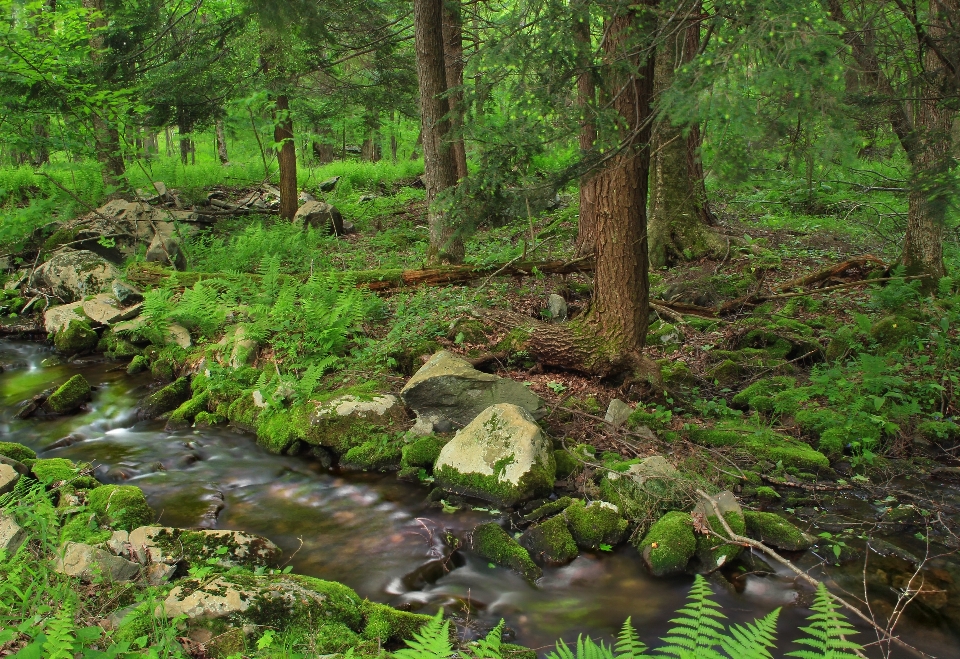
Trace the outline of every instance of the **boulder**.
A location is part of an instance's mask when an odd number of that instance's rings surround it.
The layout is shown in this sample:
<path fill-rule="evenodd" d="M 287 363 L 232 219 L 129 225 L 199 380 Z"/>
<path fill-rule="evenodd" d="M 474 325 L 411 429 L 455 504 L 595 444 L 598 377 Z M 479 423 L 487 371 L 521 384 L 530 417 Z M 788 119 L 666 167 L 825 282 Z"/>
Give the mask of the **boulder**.
<path fill-rule="evenodd" d="M 566 320 L 568 313 L 568 309 L 567 304 L 563 297 L 555 293 L 548 296 L 547 310 L 552 320 L 557 321 L 561 321 Z"/>
<path fill-rule="evenodd" d="M 27 538 L 27 534 L 16 522 L 13 516 L 0 512 L 0 551 L 4 551 L 8 557 L 13 555 L 19 548 Z"/>
<path fill-rule="evenodd" d="M 718 494 L 699 499 L 691 514 L 695 522 L 695 528 L 701 525 L 708 526 L 714 532 L 724 537 L 703 533 L 697 533 L 697 553 L 702 571 L 711 572 L 732 560 L 740 553 L 741 548 L 738 544 L 727 543 L 723 538 L 728 537 L 723 525 L 716 513 L 717 508 L 732 531 L 738 535 L 743 535 L 746 530 L 743 511 L 732 492 L 724 490 Z"/>
<path fill-rule="evenodd" d="M 689 513 L 673 511 L 668 513 L 652 525 L 641 542 L 639 548 L 644 561 L 651 573 L 659 577 L 682 573 L 697 550 L 697 539 L 694 534 L 693 521 Z"/>
<path fill-rule="evenodd" d="M 119 302 L 121 306 L 127 306 L 138 303 L 143 301 L 143 293 L 136 288 L 126 283 L 119 280 L 115 280 L 112 285 L 111 289 L 114 296 Z"/>
<path fill-rule="evenodd" d="M 174 235 L 164 235 L 160 232 L 157 232 L 152 239 L 148 247 L 145 258 L 146 262 L 154 262 L 173 267 L 178 270 L 185 270 L 187 265 L 186 258 L 182 250 L 179 239 Z"/>
<path fill-rule="evenodd" d="M 48 288 L 53 295 L 67 302 L 78 301 L 89 295 L 95 295 L 108 290 L 113 281 L 118 278 L 120 274 L 117 268 L 112 264 L 88 249 L 79 251 L 61 251 L 37 268 L 30 281 L 32 288 Z"/>
<path fill-rule="evenodd" d="M 575 559 L 579 553 L 577 545 L 566 524 L 563 515 L 558 515 L 531 527 L 524 532 L 519 540 L 519 544 L 528 549 L 532 557 L 542 563 L 553 566 L 560 566 L 565 565 Z"/>
<path fill-rule="evenodd" d="M 99 341 L 99 337 L 87 321 L 71 319 L 65 327 L 54 335 L 54 345 L 59 352 L 65 355 L 73 355 L 93 351 Z"/>
<path fill-rule="evenodd" d="M 524 409 L 536 419 L 545 413 L 541 399 L 521 383 L 478 371 L 469 363 L 445 350 L 437 353 L 413 375 L 401 391 L 400 395 L 407 407 L 414 410 L 418 416 L 436 425 L 445 422 L 461 429 L 490 406 L 502 403 L 511 403 Z"/>
<path fill-rule="evenodd" d="M 77 577 L 86 582 L 91 582 L 100 577 L 110 582 L 117 582 L 128 581 L 135 577 L 140 571 L 140 565 L 93 546 L 74 542 L 66 542 L 54 564 L 55 571 L 73 577 Z"/>
<path fill-rule="evenodd" d="M 227 530 L 188 530 L 169 527 L 141 526 L 130 532 L 125 547 L 121 538 L 117 538 L 122 549 L 118 554 L 125 555 L 131 550 L 141 564 L 159 563 L 174 564 L 185 561 L 189 564 L 202 564 L 212 557 L 220 567 L 242 566 L 253 569 L 270 565 L 281 555 L 281 550 L 269 540 L 260 536 Z M 222 548 L 227 548 L 227 552 L 222 554 Z"/>
<path fill-rule="evenodd" d="M 13 466 L 4 463 L 0 463 L 0 496 L 8 493 L 12 491 L 19 480 L 21 475 Z"/>
<path fill-rule="evenodd" d="M 167 329 L 167 335 L 165 341 L 168 344 L 175 344 L 181 348 L 186 349 L 190 348 L 192 344 L 192 340 L 189 331 L 179 324 L 170 324 Z"/>
<path fill-rule="evenodd" d="M 46 399 L 46 407 L 55 414 L 66 414 L 77 410 L 90 398 L 91 388 L 88 382 L 80 373 L 71 378 Z"/>
<path fill-rule="evenodd" d="M 437 485 L 446 490 L 487 500 L 503 506 L 512 506 L 518 502 L 548 494 L 552 491 L 555 478 L 555 465 L 552 444 L 526 409 L 510 403 L 501 403 L 489 407 L 458 433 L 441 451 L 434 469 Z"/>
<path fill-rule="evenodd" d="M 102 325 L 110 325 L 136 317 L 140 313 L 141 305 L 134 305 L 125 309 L 120 307 L 119 300 L 110 294 L 99 294 L 82 302 L 82 308 L 85 315 L 93 321 Z"/>
<path fill-rule="evenodd" d="M 318 189 L 322 192 L 328 192 L 333 191 L 339 181 L 341 177 L 339 176 L 335 176 L 321 182 L 318 186 Z"/>
<path fill-rule="evenodd" d="M 800 551 L 808 549 L 813 543 L 813 539 L 787 520 L 774 513 L 744 511 L 743 515 L 745 519 L 746 535 L 767 545 L 779 549 L 789 551 Z"/>
<path fill-rule="evenodd" d="M 634 411 L 631 406 L 619 399 L 615 398 L 610 401 L 604 420 L 616 427 L 623 425 L 629 418 Z"/>
<path fill-rule="evenodd" d="M 324 230 L 337 235 L 341 235 L 345 233 L 342 215 L 337 208 L 330 204 L 318 201 L 308 201 L 299 208 L 293 219 L 294 223 L 307 227 Z"/>
<path fill-rule="evenodd" d="M 84 322 L 88 321 L 82 311 L 83 301 L 78 301 L 69 304 L 53 306 L 47 308 L 44 313 L 44 326 L 46 331 L 51 334 L 55 334 L 65 329 L 70 322 L 74 320 Z"/>

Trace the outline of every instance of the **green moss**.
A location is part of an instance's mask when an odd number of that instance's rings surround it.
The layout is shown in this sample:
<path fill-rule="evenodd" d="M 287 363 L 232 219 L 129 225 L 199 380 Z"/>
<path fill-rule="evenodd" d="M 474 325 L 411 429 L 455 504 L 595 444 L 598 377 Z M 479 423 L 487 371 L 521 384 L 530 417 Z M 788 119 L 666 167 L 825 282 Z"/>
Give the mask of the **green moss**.
<path fill-rule="evenodd" d="M 68 522 L 61 528 L 60 537 L 60 542 L 64 543 L 69 541 L 86 544 L 95 545 L 105 542 L 111 537 L 112 531 L 108 529 L 103 529 L 97 524 L 95 515 L 87 514 L 82 514 L 76 516 Z"/>
<path fill-rule="evenodd" d="M 420 438 L 402 447 L 401 464 L 401 469 L 410 469 L 423 468 L 431 472 L 443 446 L 450 440 L 431 435 Z"/>
<path fill-rule="evenodd" d="M 435 470 L 436 483 L 443 488 L 461 495 L 477 497 L 504 506 L 511 506 L 520 501 L 548 495 L 552 492 L 555 481 L 556 467 L 553 455 L 551 452 L 546 465 L 534 464 L 528 472 L 522 476 L 517 484 L 499 478 L 496 468 L 493 476 L 473 472 L 461 473 L 446 465 Z"/>
<path fill-rule="evenodd" d="M 710 429 L 704 428 L 692 429 L 689 434 L 691 439 L 697 443 L 708 446 L 732 446 L 741 449 L 745 456 L 757 460 L 767 460 L 774 463 L 782 462 L 784 466 L 791 466 L 810 471 L 815 471 L 829 468 L 829 461 L 827 457 L 804 443 L 773 431 L 768 428 L 742 427 L 722 424 Z"/>
<path fill-rule="evenodd" d="M 139 414 L 141 418 L 155 418 L 176 409 L 190 398 L 189 380 L 183 377 L 149 395 L 141 402 Z"/>
<path fill-rule="evenodd" d="M 350 627 L 343 623 L 331 621 L 322 623 L 315 633 L 315 649 L 321 654 L 329 654 L 342 653 L 359 644 L 360 638 Z"/>
<path fill-rule="evenodd" d="M 74 411 L 90 398 L 91 387 L 85 378 L 81 374 L 76 374 L 49 396 L 45 404 L 56 414 L 64 414 Z"/>
<path fill-rule="evenodd" d="M 448 339 L 456 343 L 487 344 L 486 329 L 480 321 L 469 317 L 462 317 L 455 321 L 451 326 L 447 335 Z"/>
<path fill-rule="evenodd" d="M 767 486 L 760 486 L 756 488 L 755 494 L 759 499 L 769 501 L 774 501 L 781 498 L 779 493 L 771 487 Z"/>
<path fill-rule="evenodd" d="M 554 458 L 556 466 L 555 476 L 557 480 L 561 480 L 566 479 L 580 470 L 582 466 L 581 462 L 578 460 L 565 449 L 554 450 Z"/>
<path fill-rule="evenodd" d="M 840 328 L 830 342 L 825 352 L 825 359 L 829 362 L 834 362 L 846 356 L 850 351 L 853 345 L 856 334 L 855 328 L 849 326 L 845 326 Z"/>
<path fill-rule="evenodd" d="M 537 659 L 537 655 L 536 651 L 516 644 L 505 643 L 500 646 L 502 659 Z"/>
<path fill-rule="evenodd" d="M 95 479 L 89 476 L 78 475 L 81 471 L 90 466 L 85 464 L 78 465 L 67 459 L 62 458 L 36 459 L 32 465 L 31 472 L 36 479 L 42 483 L 49 484 L 65 481 L 70 483 L 76 489 L 96 488 L 100 485 Z"/>
<path fill-rule="evenodd" d="M 691 386 L 696 383 L 697 379 L 685 362 L 677 360 L 659 360 L 658 363 L 661 368 L 662 377 L 665 384 L 669 386 Z"/>
<path fill-rule="evenodd" d="M 528 529 L 520 538 L 520 544 L 528 549 L 531 555 L 542 562 L 551 565 L 564 565 L 576 558 L 579 552 L 577 545 L 562 515 L 558 515 Z"/>
<path fill-rule="evenodd" d="M 90 491 L 88 497 L 88 508 L 96 514 L 100 523 L 115 529 L 130 531 L 140 526 L 151 524 L 155 520 L 156 515 L 147 502 L 143 493 L 138 487 L 126 485 L 104 485 Z"/>
<path fill-rule="evenodd" d="M 926 421 L 921 423 L 917 427 L 917 431 L 920 436 L 929 441 L 933 442 L 945 440 L 954 440 L 960 437 L 960 425 L 950 421 Z"/>
<path fill-rule="evenodd" d="M 844 425 L 846 421 L 845 417 L 836 411 L 815 407 L 796 411 L 794 417 L 796 422 L 802 431 L 806 433 L 819 435 L 830 428 Z"/>
<path fill-rule="evenodd" d="M 193 422 L 197 415 L 207 410 L 207 405 L 209 398 L 209 393 L 206 391 L 202 391 L 185 402 L 172 412 L 167 423 L 170 424 L 188 426 Z"/>
<path fill-rule="evenodd" d="M 36 459 L 36 453 L 31 449 L 21 444 L 17 443 L 0 441 L 0 455 L 7 457 L 20 462 Z"/>
<path fill-rule="evenodd" d="M 900 316 L 888 316 L 879 320 L 871 327 L 870 332 L 872 338 L 880 345 L 887 348 L 894 347 L 904 341 L 912 338 L 918 335 L 919 329 L 918 324 L 907 318 Z"/>
<path fill-rule="evenodd" d="M 49 236 L 43 243 L 40 249 L 41 253 L 46 255 L 54 251 L 61 246 L 75 241 L 79 231 L 78 227 L 60 227 Z"/>
<path fill-rule="evenodd" d="M 255 404 L 252 391 L 245 391 L 239 395 L 229 404 L 226 415 L 231 423 L 244 430 L 256 432 L 257 428 L 257 421 L 262 409 Z M 218 414 L 221 412 L 219 404 L 215 409 Z"/>
<path fill-rule="evenodd" d="M 534 581 L 542 575 L 540 568 L 533 562 L 527 550 L 521 546 L 499 525 L 491 522 L 479 525 L 474 530 L 472 536 L 472 546 L 474 551 L 481 556 L 497 564 L 513 570 L 520 574 L 530 581 Z"/>
<path fill-rule="evenodd" d="M 399 468 L 401 461 L 401 441 L 382 432 L 378 437 L 367 440 L 361 445 L 350 448 L 341 458 L 340 463 L 344 467 L 366 471 L 392 471 Z"/>
<path fill-rule="evenodd" d="M 197 427 L 210 427 L 226 423 L 227 419 L 217 414 L 204 411 L 198 413 L 194 419 L 194 425 Z"/>
<path fill-rule="evenodd" d="M 330 619 L 344 623 L 352 629 L 359 630 L 363 620 L 366 602 L 360 599 L 354 590 L 344 585 L 339 583 L 301 575 L 285 575 L 284 579 L 294 582 L 314 592 L 319 593 L 325 596 L 324 609 L 325 616 Z"/>
<path fill-rule="evenodd" d="M 735 383 L 742 375 L 743 371 L 740 365 L 736 362 L 730 359 L 726 359 L 708 371 L 708 377 L 722 385 L 730 385 Z"/>
<path fill-rule="evenodd" d="M 731 399 L 734 406 L 743 409 L 748 407 L 764 413 L 774 412 L 774 395 L 782 391 L 793 388 L 796 384 L 795 378 L 782 376 L 762 379 L 748 386 Z"/>
<path fill-rule="evenodd" d="M 801 530 L 791 523 L 776 514 L 763 512 L 744 511 L 746 535 L 751 538 L 773 547 L 789 551 L 796 551 L 808 549 L 812 544 Z"/>
<path fill-rule="evenodd" d="M 425 355 L 431 355 L 443 348 L 440 344 L 432 340 L 415 341 L 389 353 L 387 357 L 392 360 L 393 367 L 397 372 L 411 377 L 423 364 L 421 357 Z"/>
<path fill-rule="evenodd" d="M 149 369 L 149 361 L 144 355 L 137 355 L 132 359 L 127 368 L 127 374 L 134 375 Z"/>
<path fill-rule="evenodd" d="M 625 536 L 629 526 L 627 521 L 621 517 L 615 505 L 604 502 L 596 501 L 586 504 L 578 499 L 564 511 L 564 516 L 575 541 L 580 548 L 592 550 L 599 550 L 601 545 L 615 546 L 621 542 Z"/>
<path fill-rule="evenodd" d="M 673 511 L 665 515 L 652 525 L 637 547 L 654 577 L 682 573 L 697 550 L 697 540 L 694 534 L 692 518 L 688 513 Z"/>
<path fill-rule="evenodd" d="M 142 354 L 142 350 L 130 341 L 108 330 L 101 337 L 97 345 L 97 351 L 102 352 L 108 357 L 114 359 L 127 359 Z"/>
<path fill-rule="evenodd" d="M 548 502 L 538 507 L 528 514 L 523 517 L 528 521 L 537 521 L 546 517 L 557 514 L 561 512 L 575 501 L 570 497 L 566 496 L 553 501 Z"/>
<path fill-rule="evenodd" d="M 422 627 L 430 622 L 432 618 L 430 616 L 397 610 L 383 604 L 364 601 L 363 606 L 364 626 L 362 634 L 363 638 L 371 640 L 378 640 L 382 644 L 397 642 L 413 638 L 413 634 L 418 633 Z"/>
<path fill-rule="evenodd" d="M 697 534 L 697 552 L 701 563 L 708 571 L 725 564 L 735 558 L 740 553 L 741 548 L 738 544 L 728 543 L 714 535 Z M 727 523 L 736 535 L 743 535 L 746 529 L 743 513 L 733 510 L 728 510 L 723 515 Z M 728 536 L 722 524 L 716 515 L 709 515 L 706 520 L 713 531 L 727 538 Z"/>
<path fill-rule="evenodd" d="M 88 352 L 94 350 L 98 342 L 98 337 L 96 333 L 86 321 L 78 320 L 71 320 L 67 326 L 54 335 L 54 345 L 59 352 L 67 355 L 71 355 Z"/>

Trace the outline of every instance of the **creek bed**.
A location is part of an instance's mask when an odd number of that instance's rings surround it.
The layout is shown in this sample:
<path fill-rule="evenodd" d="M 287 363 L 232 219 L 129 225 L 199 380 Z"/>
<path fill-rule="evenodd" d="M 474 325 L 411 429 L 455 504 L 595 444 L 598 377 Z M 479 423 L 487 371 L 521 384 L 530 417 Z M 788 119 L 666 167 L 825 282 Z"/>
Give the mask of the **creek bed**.
<path fill-rule="evenodd" d="M 162 422 L 136 421 L 136 402 L 149 391 L 150 375 L 127 376 L 123 364 L 92 358 L 55 366 L 40 364 L 55 355 L 41 344 L 0 340 L 0 437 L 27 445 L 45 457 L 61 457 L 92 463 L 100 482 L 134 484 L 142 488 L 163 525 L 233 529 L 267 536 L 284 550 L 283 560 L 299 573 L 342 582 L 369 599 L 433 614 L 440 605 L 471 629 L 482 630 L 505 618 L 513 641 L 545 651 L 561 636 L 570 643 L 579 633 L 610 640 L 629 615 L 644 641 L 655 645 L 684 599 L 693 578 L 654 579 L 647 574 L 638 553 L 628 545 L 597 554 L 584 553 L 566 567 L 545 569 L 543 578 L 533 587 L 517 575 L 464 550 L 448 557 L 440 540 L 445 529 L 462 537 L 478 523 L 495 519 L 491 514 L 475 511 L 447 514 L 426 503 L 426 488 L 398 481 L 393 474 L 340 473 L 303 458 L 270 455 L 257 446 L 253 437 L 227 426 L 165 433 Z M 785 569 L 773 576 L 749 576 L 737 580 L 738 589 L 712 586 L 730 622 L 750 620 L 782 605 L 779 651 L 786 651 L 790 634 L 808 616 L 809 591 L 799 590 Z M 17 404 L 79 372 L 97 388 L 87 411 L 66 418 L 15 420 Z M 942 617 L 921 614 L 905 617 L 898 629 L 905 639 L 939 658 L 960 657 L 960 639 Z M 856 565 L 832 576 L 842 581 L 854 580 L 862 566 Z M 817 563 L 816 556 L 809 552 L 800 558 L 805 567 Z M 856 640 L 868 644 L 874 634 L 865 630 Z"/>

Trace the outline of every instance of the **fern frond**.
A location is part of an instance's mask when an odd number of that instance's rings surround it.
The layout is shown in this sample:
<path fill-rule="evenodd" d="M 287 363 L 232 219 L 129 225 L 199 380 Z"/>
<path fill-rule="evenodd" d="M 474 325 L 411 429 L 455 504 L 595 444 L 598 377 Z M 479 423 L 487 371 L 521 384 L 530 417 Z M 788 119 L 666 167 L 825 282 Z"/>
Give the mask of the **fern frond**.
<path fill-rule="evenodd" d="M 399 659 L 447 659 L 453 655 L 453 649 L 450 642 L 449 626 L 451 622 L 443 620 L 443 613 L 442 608 L 428 624 L 421 628 L 420 632 L 413 634 L 414 638 L 404 641 L 408 647 L 396 651 L 392 655 Z"/>
<path fill-rule="evenodd" d="M 741 625 L 731 625 L 728 634 L 720 638 L 720 645 L 727 654 L 734 659 L 772 659 L 769 649 L 775 647 L 776 637 L 776 624 L 780 612 L 779 608 L 759 620 Z"/>
<path fill-rule="evenodd" d="M 834 602 L 823 584 L 819 584 L 812 608 L 814 613 L 808 617 L 809 626 L 800 628 L 806 635 L 795 642 L 813 649 L 800 649 L 785 655 L 802 659 L 843 659 L 856 656 L 855 652 L 862 649 L 860 645 L 845 638 L 856 633 L 856 631 L 839 609 L 839 605 Z"/>
<path fill-rule="evenodd" d="M 670 621 L 674 625 L 661 640 L 666 644 L 657 650 L 658 654 L 670 655 L 682 658 L 693 656 L 699 659 L 722 659 L 722 655 L 716 650 L 723 636 L 723 625 L 717 620 L 725 617 L 719 610 L 719 604 L 710 599 L 713 594 L 706 581 L 701 575 L 697 575 L 688 597 L 688 603 L 676 612 L 681 616 Z"/>
<path fill-rule="evenodd" d="M 618 636 L 614 649 L 616 653 L 616 659 L 633 659 L 643 656 L 646 651 L 647 647 L 639 638 L 639 636 L 632 625 L 631 617 L 628 617 L 625 621 Z"/>
<path fill-rule="evenodd" d="M 461 653 L 464 659 L 502 659 L 501 649 L 502 635 L 505 626 L 505 622 L 502 618 L 497 626 L 490 631 L 485 638 L 477 641 L 466 648 Z"/>

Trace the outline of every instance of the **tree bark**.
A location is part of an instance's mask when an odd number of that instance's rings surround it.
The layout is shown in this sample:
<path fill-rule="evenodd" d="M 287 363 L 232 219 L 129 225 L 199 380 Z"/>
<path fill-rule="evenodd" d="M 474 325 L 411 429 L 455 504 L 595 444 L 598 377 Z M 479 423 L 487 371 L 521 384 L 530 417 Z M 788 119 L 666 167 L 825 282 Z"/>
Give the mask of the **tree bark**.
<path fill-rule="evenodd" d="M 223 120 L 219 118 L 215 120 L 215 137 L 218 157 L 222 165 L 230 165 L 227 150 Z"/>
<path fill-rule="evenodd" d="M 597 136 L 597 128 L 591 115 L 596 94 L 596 84 L 593 71 L 592 43 L 590 27 L 590 0 L 581 0 L 574 5 L 574 37 L 580 44 L 582 51 L 580 66 L 581 71 L 577 79 L 578 104 L 582 115 L 579 137 L 579 147 L 582 155 L 589 153 L 594 147 Z M 576 241 L 576 254 L 585 255 L 593 252 L 596 242 L 596 192 L 593 172 L 589 172 L 580 178 L 579 187 L 579 212 L 578 233 Z"/>
<path fill-rule="evenodd" d="M 278 161 L 280 173 L 280 217 L 292 220 L 298 208 L 297 175 L 297 167 L 292 118 L 289 109 L 289 98 L 284 94 L 276 96 L 275 107 L 276 115 L 274 133 L 274 142 L 281 145 L 278 151 Z"/>
<path fill-rule="evenodd" d="M 167 157 L 173 157 L 174 154 L 173 149 L 173 141 L 172 128 L 168 125 L 165 129 L 165 135 L 166 153 Z"/>
<path fill-rule="evenodd" d="M 93 112 L 92 117 L 96 157 L 101 164 L 103 185 L 108 188 L 118 186 L 125 171 L 125 165 L 121 148 L 118 129 L 105 118 L 105 108 L 99 108 Z M 91 35 L 89 42 L 91 51 L 91 58 L 96 66 L 102 62 L 102 51 L 105 46 L 102 30 L 107 26 L 104 0 L 83 0 L 83 7 L 93 11 L 90 23 Z"/>
<path fill-rule="evenodd" d="M 456 164 L 449 141 L 450 125 L 446 118 L 450 106 L 444 95 L 447 89 L 442 32 L 443 26 L 443 0 L 414 0 L 415 41 L 419 89 L 421 100 L 421 129 L 423 145 L 430 239 L 427 257 L 429 263 L 460 263 L 464 256 L 464 244 L 448 220 L 446 212 L 438 206 L 437 199 L 439 195 L 457 184 Z"/>
<path fill-rule="evenodd" d="M 699 126 L 676 126 L 669 115 L 661 114 L 654 128 L 652 164 L 652 194 L 650 220 L 648 225 L 650 266 L 655 268 L 668 267 L 681 262 L 722 254 L 727 244 L 710 228 L 716 221 L 708 207 L 702 162 L 699 155 L 701 144 Z M 677 67 L 695 58 L 700 42 L 699 3 L 688 9 L 680 8 L 676 25 L 667 27 L 667 37 L 659 49 L 654 76 L 655 95 L 659 98 L 671 87 Z"/>
<path fill-rule="evenodd" d="M 468 174 L 465 144 L 460 134 L 463 126 L 463 94 L 459 90 L 463 85 L 464 61 L 461 0 L 444 0 L 443 15 L 443 40 L 446 86 L 449 92 L 447 97 L 451 120 L 451 131 L 454 136 L 451 144 L 458 180 L 465 178 Z"/>
<path fill-rule="evenodd" d="M 382 150 L 379 143 L 379 136 L 380 124 L 379 113 L 373 109 L 368 109 L 365 115 L 365 123 L 368 131 L 368 135 L 361 145 L 361 160 L 374 163 L 379 161 L 382 156 Z"/>

